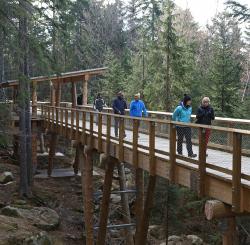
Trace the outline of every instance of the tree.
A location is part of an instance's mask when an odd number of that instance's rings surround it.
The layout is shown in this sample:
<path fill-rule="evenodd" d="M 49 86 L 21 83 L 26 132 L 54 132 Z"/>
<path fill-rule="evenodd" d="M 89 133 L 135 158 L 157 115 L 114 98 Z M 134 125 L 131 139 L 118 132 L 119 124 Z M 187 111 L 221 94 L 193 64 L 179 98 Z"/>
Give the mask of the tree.
<path fill-rule="evenodd" d="M 233 116 L 239 103 L 239 93 L 241 86 L 241 79 L 242 69 L 241 62 L 243 58 L 241 51 L 242 43 L 240 30 L 238 27 L 237 22 L 225 14 L 225 13 L 218 16 L 213 22 L 212 26 L 209 28 L 211 41 L 210 42 L 211 47 L 212 57 L 211 63 L 209 69 L 209 77 L 210 83 L 207 87 L 207 92 L 213 99 L 215 108 L 217 109 L 217 114 L 220 114 L 224 116 L 228 115 Z"/>
<path fill-rule="evenodd" d="M 241 21 L 250 23 L 250 10 L 247 5 L 243 5 L 241 4 L 237 1 L 230 0 L 225 3 L 229 6 L 228 7 L 232 9 L 233 13 L 231 15 L 234 17 L 239 19 Z"/>

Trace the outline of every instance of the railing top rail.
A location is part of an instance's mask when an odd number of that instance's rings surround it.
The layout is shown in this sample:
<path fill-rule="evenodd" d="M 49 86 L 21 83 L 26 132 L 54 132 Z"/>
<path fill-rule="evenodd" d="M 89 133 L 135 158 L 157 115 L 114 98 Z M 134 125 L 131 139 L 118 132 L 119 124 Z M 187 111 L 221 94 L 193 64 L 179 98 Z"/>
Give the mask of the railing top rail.
<path fill-rule="evenodd" d="M 249 124 L 250 126 L 250 120 L 246 119 L 230 118 L 219 117 L 215 117 L 215 121 L 225 122 L 231 124 L 237 123 L 244 124 Z M 148 111 L 149 114 L 156 115 L 168 116 L 172 116 L 173 114 L 172 112 L 156 111 Z M 90 109 L 94 107 L 90 105 L 79 105 L 76 107 L 90 108 Z M 109 107 L 105 107 L 104 110 L 111 110 L 113 109 Z M 196 114 L 195 116 L 194 114 L 190 117 L 195 118 L 196 118 Z M 130 109 L 126 109 L 127 113 L 129 110 Z"/>
<path fill-rule="evenodd" d="M 212 126 L 199 124 L 193 123 L 185 123 L 168 120 L 152 118 L 147 118 L 143 117 L 137 118 L 139 117 L 133 117 L 125 115 L 120 115 L 112 113 L 94 111 L 90 111 L 85 109 L 80 108 L 71 108 L 59 107 L 43 105 L 43 107 L 60 109 L 74 111 L 90 113 L 95 114 L 100 114 L 114 117 L 127 119 L 132 120 L 137 120 L 149 122 L 153 122 L 161 124 L 173 124 L 177 126 L 183 126 L 195 128 L 199 128 L 210 129 L 223 132 L 237 133 L 245 135 L 250 135 L 250 130 L 237 129 L 233 128 L 228 128 L 217 126 Z"/>

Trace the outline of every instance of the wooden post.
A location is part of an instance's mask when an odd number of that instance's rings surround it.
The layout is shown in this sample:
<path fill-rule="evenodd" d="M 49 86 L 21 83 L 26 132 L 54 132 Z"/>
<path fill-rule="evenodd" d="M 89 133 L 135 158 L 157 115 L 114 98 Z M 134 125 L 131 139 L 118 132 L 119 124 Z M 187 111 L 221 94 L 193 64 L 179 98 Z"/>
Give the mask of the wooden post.
<path fill-rule="evenodd" d="M 87 142 L 86 141 L 86 113 L 84 110 L 82 113 L 82 143 L 84 146 Z"/>
<path fill-rule="evenodd" d="M 37 92 L 36 90 L 37 84 L 34 80 L 32 83 L 32 116 L 37 116 Z"/>
<path fill-rule="evenodd" d="M 76 87 L 76 83 L 75 82 L 71 82 L 71 89 L 72 103 L 72 107 L 75 108 L 77 104 L 77 98 Z"/>
<path fill-rule="evenodd" d="M 102 151 L 102 114 L 98 114 L 98 150 L 100 154 Z"/>
<path fill-rule="evenodd" d="M 54 158 L 56 149 L 56 145 L 57 139 L 56 133 L 52 132 L 54 133 L 51 133 L 50 145 L 49 152 L 48 168 L 48 176 L 50 177 L 52 173 Z"/>
<path fill-rule="evenodd" d="M 119 158 L 120 162 L 123 162 L 124 160 L 124 148 L 123 144 L 124 138 L 124 119 L 122 118 L 120 118 L 119 129 Z"/>
<path fill-rule="evenodd" d="M 125 224 L 129 224 L 131 223 L 131 219 L 129 206 L 128 195 L 127 193 L 121 193 L 121 197 L 123 212 L 124 213 L 123 218 Z M 118 163 L 118 170 L 119 180 L 120 190 L 122 191 L 126 190 L 126 178 L 125 174 L 124 163 Z M 134 244 L 133 236 L 131 228 L 129 228 L 125 230 L 125 233 L 127 244 L 132 245 Z"/>
<path fill-rule="evenodd" d="M 136 169 L 137 168 L 139 167 L 138 158 L 138 132 L 139 124 L 137 119 L 133 119 L 133 165 Z"/>
<path fill-rule="evenodd" d="M 94 115 L 91 111 L 90 114 L 90 140 L 89 144 L 92 148 L 93 144 L 93 133 L 94 119 Z"/>
<path fill-rule="evenodd" d="M 81 152 L 80 147 L 81 147 L 79 143 L 77 143 L 76 149 L 75 158 L 73 166 L 74 172 L 76 176 L 78 173 L 79 168 L 80 154 L 80 150 Z"/>
<path fill-rule="evenodd" d="M 86 74 L 84 78 L 83 79 L 83 85 L 82 89 L 83 95 L 83 105 L 87 105 L 88 101 L 88 83 L 90 76 L 89 78 L 89 74 Z"/>
<path fill-rule="evenodd" d="M 242 135 L 234 132 L 233 135 L 233 164 L 232 183 L 232 210 L 237 213 L 241 211 L 241 156 L 242 146 L 241 148 L 242 140 Z"/>
<path fill-rule="evenodd" d="M 139 231 L 136 231 L 136 245 L 146 244 L 149 223 L 149 219 L 152 207 L 153 207 L 153 203 L 154 193 L 156 182 L 156 174 L 155 153 L 155 124 L 154 122 L 150 122 L 149 129 L 149 151 L 150 167 L 148 188 L 142 217 L 140 221 Z"/>
<path fill-rule="evenodd" d="M 110 143 L 111 127 L 111 116 L 109 115 L 107 115 L 107 119 L 106 130 L 106 154 L 109 155 L 110 153 Z"/>
<path fill-rule="evenodd" d="M 75 110 L 73 109 L 71 109 L 71 118 L 70 133 L 70 139 L 73 140 L 74 138 L 74 124 Z"/>
<path fill-rule="evenodd" d="M 82 178 L 83 186 L 82 184 L 83 192 L 84 213 L 84 218 L 86 234 L 86 245 L 94 245 L 94 240 L 93 227 L 94 223 L 93 218 L 94 209 L 93 198 L 93 157 L 92 159 L 93 152 L 92 148 L 88 146 L 86 146 L 84 150 L 82 166 Z"/>
<path fill-rule="evenodd" d="M 108 157 L 107 157 L 105 161 L 106 163 L 106 170 L 103 188 L 103 195 L 102 199 L 100 215 L 99 226 L 97 242 L 98 245 L 105 245 L 106 237 L 107 226 L 109 210 L 110 198 L 112 185 L 112 181 L 114 168 L 116 161 L 114 158 Z"/>
<path fill-rule="evenodd" d="M 211 220 L 220 218 L 231 217 L 235 216 L 235 213 L 232 212 L 231 206 L 224 203 L 220 201 L 216 200 L 207 200 L 205 204 L 205 215 L 207 219 L 207 220 Z"/>
<path fill-rule="evenodd" d="M 50 89 L 50 104 L 51 106 L 55 106 L 55 86 L 54 82 L 51 82 Z"/>
<path fill-rule="evenodd" d="M 170 139 L 169 150 L 170 154 L 169 158 L 170 162 L 170 168 L 169 175 L 170 183 L 175 183 L 175 173 L 176 155 L 176 126 L 174 124 L 170 123 L 169 128 Z"/>
<path fill-rule="evenodd" d="M 67 139 L 68 135 L 68 110 L 69 109 L 65 108 L 65 136 Z"/>
<path fill-rule="evenodd" d="M 79 134 L 80 136 L 79 127 L 79 110 L 76 110 L 76 133 L 75 137 L 77 142 L 79 142 L 80 139 Z"/>
<path fill-rule="evenodd" d="M 60 112 L 60 134 L 64 135 L 63 134 L 63 125 L 64 115 L 64 111 L 61 107 Z"/>
<path fill-rule="evenodd" d="M 206 167 L 206 140 L 205 129 L 201 128 L 199 128 L 199 193 L 198 193 L 200 197 L 203 197 L 205 194 L 205 185 Z"/>
<path fill-rule="evenodd" d="M 236 226 L 236 221 L 235 217 L 225 218 L 224 222 L 226 222 L 226 227 L 227 225 L 226 231 L 223 231 L 222 236 L 222 244 L 225 245 L 239 245 L 239 243 Z"/>

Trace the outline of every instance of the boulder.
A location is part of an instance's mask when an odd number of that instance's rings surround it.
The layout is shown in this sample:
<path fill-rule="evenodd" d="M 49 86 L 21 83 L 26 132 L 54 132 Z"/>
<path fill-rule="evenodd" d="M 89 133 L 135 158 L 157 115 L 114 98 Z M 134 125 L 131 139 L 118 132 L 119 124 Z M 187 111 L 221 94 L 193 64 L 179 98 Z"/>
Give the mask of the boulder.
<path fill-rule="evenodd" d="M 0 245 L 14 245 L 12 244 L 19 245 L 51 245 L 53 244 L 50 239 L 46 232 L 41 232 L 35 227 L 31 225 L 24 219 L 17 218 L 0 215 Z"/>
<path fill-rule="evenodd" d="M 35 226 L 43 230 L 50 231 L 48 230 L 53 230 L 57 228 L 59 224 L 59 217 L 57 213 L 53 210 L 49 208 L 45 207 L 24 208 L 20 208 L 8 206 L 1 210 L 1 213 L 6 216 L 23 218 L 27 220 Z"/>
<path fill-rule="evenodd" d="M 8 171 L 4 172 L 1 174 L 0 175 L 0 184 L 5 184 L 10 182 L 14 180 L 13 174 L 10 172 L 6 172 Z"/>
<path fill-rule="evenodd" d="M 163 240 L 166 236 L 166 231 L 164 227 L 162 226 L 156 225 L 152 225 L 154 226 L 150 226 L 149 229 L 149 234 L 153 237 L 159 240 Z"/>
<path fill-rule="evenodd" d="M 202 245 L 203 244 L 203 240 L 197 236 L 195 235 L 189 235 L 188 234 L 187 239 L 191 241 L 193 245 Z"/>

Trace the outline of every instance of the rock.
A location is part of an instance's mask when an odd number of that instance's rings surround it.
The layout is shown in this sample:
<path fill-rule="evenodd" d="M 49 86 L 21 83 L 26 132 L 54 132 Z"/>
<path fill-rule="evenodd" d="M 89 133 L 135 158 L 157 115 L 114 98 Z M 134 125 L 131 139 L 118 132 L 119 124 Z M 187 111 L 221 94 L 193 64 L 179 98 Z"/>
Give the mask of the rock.
<path fill-rule="evenodd" d="M 166 232 L 164 227 L 157 225 L 153 225 L 155 226 L 151 226 L 150 225 L 149 230 L 150 235 L 159 240 L 163 240 L 166 236 Z"/>
<path fill-rule="evenodd" d="M 27 220 L 18 218 L 10 217 L 2 215 L 0 215 L 0 245 L 51 245 L 53 244 L 50 239 L 46 232 L 41 232 L 35 227 L 29 224 Z"/>
<path fill-rule="evenodd" d="M 121 202 L 121 196 L 117 194 L 111 194 L 111 199 L 113 204 L 116 204 Z"/>
<path fill-rule="evenodd" d="M 26 208 L 20 208 L 8 206 L 1 210 L 1 213 L 6 216 L 15 217 L 20 217 L 27 220 L 33 224 L 35 226 L 43 230 L 50 231 L 48 230 L 53 230 L 58 227 L 59 223 L 59 217 L 57 213 L 53 210 L 49 208 L 43 207 L 37 207 L 28 209 Z"/>
<path fill-rule="evenodd" d="M 19 199 L 21 200 L 15 200 L 14 204 L 19 205 L 26 205 L 27 203 L 27 201 L 23 200 Z"/>
<path fill-rule="evenodd" d="M 203 244 L 203 240 L 197 236 L 195 235 L 188 235 L 187 238 L 189 240 L 193 243 L 191 244 L 198 245 L 202 245 Z"/>
<path fill-rule="evenodd" d="M 1 213 L 2 214 L 6 216 L 13 217 L 20 217 L 20 212 L 19 214 L 18 208 L 10 206 L 5 206 L 7 207 L 2 208 Z"/>
<path fill-rule="evenodd" d="M 25 239 L 23 243 L 25 245 L 52 245 L 52 243 L 50 239 L 46 233 L 45 232 L 41 232 L 38 234 Z"/>
<path fill-rule="evenodd" d="M 3 172 L 0 176 L 0 184 L 5 184 L 14 180 L 13 174 L 10 172 Z"/>
<path fill-rule="evenodd" d="M 168 239 L 169 242 L 178 242 L 182 241 L 182 238 L 178 236 L 172 235 L 173 236 L 169 236 Z"/>

